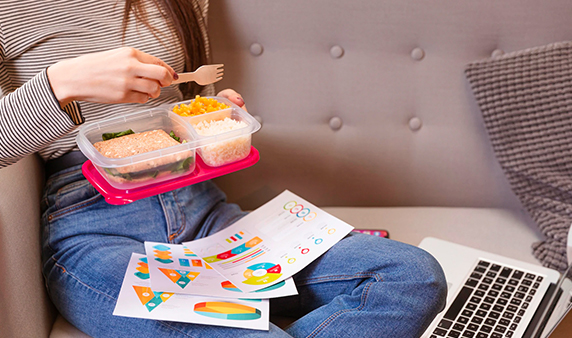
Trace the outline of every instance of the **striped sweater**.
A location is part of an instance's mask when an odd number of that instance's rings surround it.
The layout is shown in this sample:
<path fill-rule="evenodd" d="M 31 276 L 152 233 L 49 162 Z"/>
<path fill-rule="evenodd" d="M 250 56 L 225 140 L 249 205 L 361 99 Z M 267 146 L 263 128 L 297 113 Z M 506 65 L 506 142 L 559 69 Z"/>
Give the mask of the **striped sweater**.
<path fill-rule="evenodd" d="M 182 46 L 176 37 L 173 24 L 163 19 L 158 9 L 152 7 L 151 1 L 144 1 L 150 24 L 160 33 L 155 35 L 131 15 L 124 39 L 122 39 L 122 26 L 124 2 L 117 0 L 3 0 L 0 6 L 0 168 L 7 166 L 30 154 L 38 152 L 44 160 L 54 159 L 77 148 L 75 141 L 79 125 L 85 122 L 93 122 L 155 105 L 184 100 L 177 86 L 163 88 L 159 97 L 144 104 L 118 104 L 112 105 L 87 102 L 72 102 L 62 109 L 52 91 L 47 77 L 46 68 L 60 60 L 76 57 L 84 54 L 108 50 L 126 46 L 133 47 L 162 59 L 178 73 L 184 70 L 184 58 Z M 213 95 L 213 87 L 208 85 L 201 95 Z M 206 0 L 201 8 L 205 18 L 208 5 Z M 205 37 L 207 28 L 201 27 Z"/>

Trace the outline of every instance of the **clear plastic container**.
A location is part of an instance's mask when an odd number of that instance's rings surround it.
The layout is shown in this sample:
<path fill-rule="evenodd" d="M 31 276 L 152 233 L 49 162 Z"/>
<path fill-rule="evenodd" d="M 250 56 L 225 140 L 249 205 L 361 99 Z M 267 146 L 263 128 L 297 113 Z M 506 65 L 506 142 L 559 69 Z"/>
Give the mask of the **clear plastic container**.
<path fill-rule="evenodd" d="M 194 116 L 181 118 L 190 123 L 194 130 L 199 144 L 198 153 L 205 164 L 211 167 L 218 167 L 239 161 L 245 158 L 249 155 L 251 148 L 251 140 L 252 134 L 261 128 L 260 123 L 244 110 L 225 98 L 219 97 L 205 97 L 215 99 L 219 102 L 227 104 L 230 108 Z M 177 105 L 190 103 L 194 100 L 190 100 L 165 106 L 171 111 Z"/>
<path fill-rule="evenodd" d="M 76 139 L 79 148 L 111 186 L 122 190 L 133 189 L 187 175 L 192 174 L 195 169 L 195 150 L 198 145 L 197 136 L 192 127 L 179 116 L 165 108 L 154 108 L 139 112 L 113 117 L 104 121 L 87 124 L 82 126 Z M 110 158 L 103 155 L 92 145 L 97 142 L 101 142 L 103 133 L 120 132 L 130 129 L 137 133 L 161 129 L 168 134 L 172 131 L 183 143 L 165 148 L 121 158 Z"/>

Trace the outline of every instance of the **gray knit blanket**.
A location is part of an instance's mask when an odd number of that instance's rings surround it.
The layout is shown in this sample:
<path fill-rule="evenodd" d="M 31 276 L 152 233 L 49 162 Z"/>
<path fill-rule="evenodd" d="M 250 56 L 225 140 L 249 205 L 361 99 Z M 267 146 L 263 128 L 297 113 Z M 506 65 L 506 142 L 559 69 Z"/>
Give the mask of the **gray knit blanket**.
<path fill-rule="evenodd" d="M 496 156 L 513 190 L 544 236 L 543 240 L 532 245 L 534 256 L 545 266 L 562 271 L 567 267 L 566 250 L 567 233 L 572 221 L 572 42 L 561 42 L 511 53 L 469 64 L 464 71 L 483 116 L 484 122 Z"/>

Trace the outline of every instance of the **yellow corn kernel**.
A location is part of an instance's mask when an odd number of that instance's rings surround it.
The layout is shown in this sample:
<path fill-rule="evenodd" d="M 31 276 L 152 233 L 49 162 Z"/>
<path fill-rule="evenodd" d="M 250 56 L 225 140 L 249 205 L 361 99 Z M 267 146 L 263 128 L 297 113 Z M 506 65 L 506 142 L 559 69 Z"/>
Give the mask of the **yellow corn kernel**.
<path fill-rule="evenodd" d="M 220 110 L 229 108 L 231 107 L 223 103 L 219 102 L 215 99 L 202 97 L 196 95 L 195 99 L 188 104 L 184 104 L 178 105 L 173 108 L 173 112 L 179 115 L 184 117 L 195 116 Z"/>

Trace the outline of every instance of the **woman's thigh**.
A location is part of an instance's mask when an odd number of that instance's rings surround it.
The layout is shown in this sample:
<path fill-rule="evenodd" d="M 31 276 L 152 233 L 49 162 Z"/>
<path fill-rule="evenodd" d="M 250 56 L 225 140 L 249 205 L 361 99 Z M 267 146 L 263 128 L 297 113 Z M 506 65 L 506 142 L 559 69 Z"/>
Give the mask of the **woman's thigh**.
<path fill-rule="evenodd" d="M 299 317 L 286 331 L 295 337 L 329 337 L 349 335 L 357 333 L 363 337 L 415 337 L 420 335 L 439 311 L 443 309 L 446 297 L 446 284 L 443 272 L 436 260 L 426 252 L 416 247 L 399 242 L 368 235 L 351 233 L 294 277 L 299 292 L 298 296 L 275 299 L 271 301 L 271 309 L 274 314 Z"/>
<path fill-rule="evenodd" d="M 85 271 L 85 267 L 81 268 L 73 267 L 68 269 L 57 261 L 49 262 L 45 270 L 49 294 L 59 311 L 67 320 L 86 333 L 94 337 L 182 337 L 207 338 L 226 337 L 233 335 L 244 337 L 290 337 L 278 327 L 271 325 L 270 331 L 257 331 L 213 326 L 114 316 L 113 313 L 128 262 L 132 252 L 143 252 L 144 248 L 141 243 L 135 240 L 118 237 L 109 237 L 105 246 L 88 244 L 89 250 L 86 254 L 86 260 L 94 262 L 92 271 Z"/>
<path fill-rule="evenodd" d="M 212 229 L 219 229 L 236 217 L 228 213 L 241 214 L 240 210 L 223 203 L 224 197 L 210 182 L 168 194 L 152 197 L 122 206 L 110 206 L 83 178 L 78 170 L 72 170 L 49 180 L 47 185 L 42 223 L 43 229 L 43 271 L 50 297 L 62 315 L 81 330 L 95 337 L 226 337 L 230 334 L 241 336 L 289 336 L 272 324 L 270 331 L 257 331 L 122 317 L 112 315 L 128 263 L 132 253 L 145 253 L 143 241 L 174 242 L 191 233 L 199 233 L 199 229 L 206 224 Z"/>
<path fill-rule="evenodd" d="M 129 204 L 117 206 L 108 204 L 104 199 L 84 178 L 80 170 L 72 168 L 49 179 L 45 190 L 42 220 L 43 246 L 43 262 L 56 261 L 67 269 L 74 269 L 90 278 L 94 275 L 100 275 L 98 269 L 102 268 L 98 261 L 105 257 L 122 255 L 121 259 L 127 262 L 131 252 L 143 253 L 143 242 L 148 241 L 178 243 L 182 240 L 192 240 L 200 233 L 206 235 L 201 228 L 218 228 L 229 223 L 240 213 L 240 209 L 228 207 L 223 193 L 210 182 L 204 182 L 167 193 L 139 200 Z M 102 280 L 101 289 L 105 289 L 109 283 Z M 124 253 L 123 247 L 129 247 Z"/>

